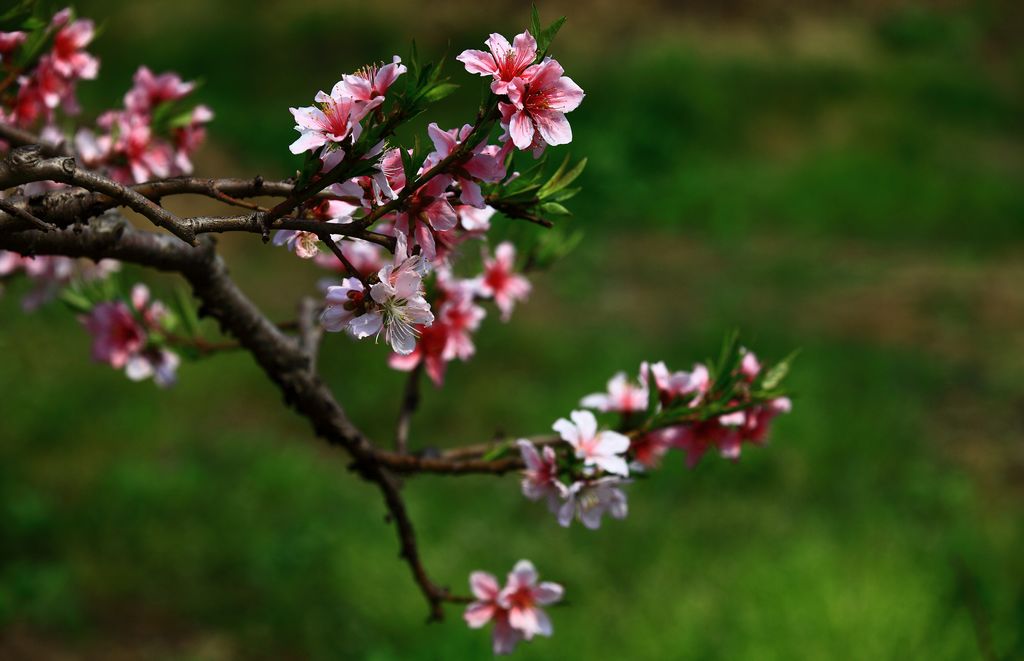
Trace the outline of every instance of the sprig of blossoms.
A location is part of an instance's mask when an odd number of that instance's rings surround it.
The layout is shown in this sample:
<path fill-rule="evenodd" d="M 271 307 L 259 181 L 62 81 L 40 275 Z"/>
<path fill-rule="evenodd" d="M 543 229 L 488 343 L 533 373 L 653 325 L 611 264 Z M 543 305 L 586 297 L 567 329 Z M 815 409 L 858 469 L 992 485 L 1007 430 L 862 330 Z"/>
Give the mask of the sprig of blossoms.
<path fill-rule="evenodd" d="M 159 387 L 169 387 L 175 383 L 180 360 L 178 354 L 166 348 L 161 341 L 166 334 L 169 323 L 169 310 L 159 301 L 151 299 L 149 290 L 145 285 L 137 284 L 132 289 L 129 301 L 119 300 L 104 301 L 95 305 L 89 313 L 80 317 L 81 324 L 93 335 L 92 354 L 95 361 L 108 364 L 115 369 L 123 369 L 130 380 L 139 381 L 152 378 Z"/>
<path fill-rule="evenodd" d="M 99 69 L 99 60 L 85 50 L 95 36 L 95 27 L 90 19 L 74 19 L 71 8 L 65 8 L 53 16 L 42 38 L 50 47 L 33 62 L 18 63 L 24 54 L 20 51 L 28 42 L 27 33 L 20 31 L 0 33 L 0 66 L 3 70 L 4 83 L 0 88 L 0 121 L 28 128 L 40 122 L 51 124 L 55 119 L 55 113 L 59 108 L 69 115 L 78 114 L 79 108 L 75 93 L 77 81 L 95 79 Z M 17 82 L 17 90 L 6 88 L 9 81 Z"/>
<path fill-rule="evenodd" d="M 489 623 L 493 623 L 492 636 L 494 654 L 503 655 L 512 653 L 519 642 L 532 640 L 537 635 L 550 637 L 554 630 L 548 614 L 540 607 L 554 604 L 562 600 L 565 591 L 561 585 L 551 582 L 540 582 L 535 566 L 528 560 L 520 560 L 508 575 L 503 587 L 491 573 L 476 571 L 470 575 L 470 588 L 476 600 L 468 605 L 464 613 L 464 619 L 471 628 L 481 628 Z"/>
<path fill-rule="evenodd" d="M 525 468 L 521 480 L 523 495 L 531 500 L 544 500 L 562 527 L 577 519 L 587 528 L 598 529 L 605 514 L 624 519 L 629 509 L 623 486 L 629 485 L 631 473 L 655 469 L 670 449 L 681 449 L 686 455 L 686 464 L 692 469 L 704 453 L 715 447 L 723 457 L 738 460 L 742 443 L 765 444 L 772 419 L 791 410 L 790 399 L 778 393 L 778 385 L 788 368 L 788 359 L 766 371 L 752 352 L 731 344 L 718 371 L 699 363 L 689 372 L 670 372 L 664 363 L 642 364 L 638 383 L 631 383 L 625 373 L 618 373 L 608 382 L 608 392 L 589 395 L 580 404 L 604 413 L 619 413 L 625 433 L 600 429 L 596 416 L 589 411 L 579 410 L 553 424 L 560 440 L 539 448 L 526 438 L 516 441 Z"/>
<path fill-rule="evenodd" d="M 156 75 L 144 66 L 138 69 L 133 78 L 133 86 L 124 96 L 123 109 L 106 111 L 96 120 L 97 130 L 81 128 L 75 135 L 74 144 L 78 155 L 87 166 L 107 172 L 111 178 L 122 183 L 139 183 L 156 178 L 189 174 L 193 171 L 191 157 L 204 141 L 206 124 L 213 119 L 213 112 L 203 104 L 176 115 L 172 115 L 180 102 L 195 89 L 195 83 L 184 81 L 173 72 Z"/>

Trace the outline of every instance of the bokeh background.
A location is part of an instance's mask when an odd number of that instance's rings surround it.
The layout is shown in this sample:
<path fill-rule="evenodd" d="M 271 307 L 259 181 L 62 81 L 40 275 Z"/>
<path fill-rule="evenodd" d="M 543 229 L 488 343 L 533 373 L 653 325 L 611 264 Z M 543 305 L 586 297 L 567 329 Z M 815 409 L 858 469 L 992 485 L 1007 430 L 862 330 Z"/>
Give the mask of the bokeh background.
<path fill-rule="evenodd" d="M 541 505 L 524 501 L 513 478 L 416 478 L 405 487 L 427 565 L 438 580 L 461 589 L 472 568 L 504 573 L 522 556 L 566 586 L 571 606 L 553 610 L 556 636 L 519 648 L 520 658 L 745 659 L 1024 658 L 1024 85 L 1021 5 L 1015 2 L 743 1 L 542 2 L 542 17 L 569 16 L 553 51 L 589 95 L 571 119 L 576 139 L 567 151 L 591 159 L 566 226 L 586 233 L 575 255 L 535 278 L 535 294 L 507 325 L 489 315 L 473 362 L 452 365 L 443 391 L 428 386 L 412 442 L 440 446 L 544 429 L 616 371 L 661 358 L 678 369 L 715 353 L 722 336 L 734 327 L 767 360 L 802 348 L 791 377 L 795 411 L 778 422 L 769 448 L 748 450 L 738 464 L 710 457 L 691 472 L 673 455 L 662 471 L 630 489 L 631 515 L 596 532 L 559 528 Z M 344 458 L 315 440 L 246 355 L 228 355 L 183 366 L 179 387 L 166 393 L 89 362 L 88 337 L 60 303 L 24 317 L 17 284 L 0 301 L 0 655 L 12 659 L 487 659 L 489 636 L 465 629 L 455 608 L 445 625 L 424 625 L 425 605 L 402 564 L 377 491 L 347 473 Z M 478 46 L 491 30 L 513 35 L 528 23 L 529 6 L 520 2 L 255 2 L 89 0 L 76 7 L 105 26 L 92 50 L 102 58 L 101 80 L 79 86 L 90 112 L 117 105 L 139 63 L 205 81 L 198 97 L 218 113 L 198 173 L 286 176 L 297 168 L 288 105 L 300 105 L 355 66 L 407 51 L 411 38 L 430 56 Z M 376 438 L 389 439 L 404 377 L 387 369 L 383 347 L 332 336 L 325 343 L 322 367 L 356 422 Z M 223 241 L 230 264 L 245 289 L 283 319 L 322 273 L 251 236 Z M 425 117 L 454 125 L 472 116 L 480 82 L 452 65 L 451 75 L 466 88 Z M 538 229 L 504 223 L 515 239 Z M 174 281 L 157 279 L 154 286 L 166 297 Z"/>

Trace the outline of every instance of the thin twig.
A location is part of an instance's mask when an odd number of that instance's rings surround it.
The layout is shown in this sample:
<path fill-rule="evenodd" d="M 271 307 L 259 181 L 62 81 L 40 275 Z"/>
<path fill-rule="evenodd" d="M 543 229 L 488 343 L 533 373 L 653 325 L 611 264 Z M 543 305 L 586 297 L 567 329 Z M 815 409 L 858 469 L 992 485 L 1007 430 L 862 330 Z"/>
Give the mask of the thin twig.
<path fill-rule="evenodd" d="M 422 360 L 409 372 L 404 390 L 401 408 L 398 416 L 395 435 L 395 451 L 401 454 L 408 453 L 408 440 L 412 418 L 420 402 L 420 386 L 424 364 Z"/>
<path fill-rule="evenodd" d="M 0 197 L 0 210 L 8 214 L 18 218 L 30 224 L 43 232 L 47 232 L 56 229 L 56 227 L 40 219 L 25 209 Z"/>

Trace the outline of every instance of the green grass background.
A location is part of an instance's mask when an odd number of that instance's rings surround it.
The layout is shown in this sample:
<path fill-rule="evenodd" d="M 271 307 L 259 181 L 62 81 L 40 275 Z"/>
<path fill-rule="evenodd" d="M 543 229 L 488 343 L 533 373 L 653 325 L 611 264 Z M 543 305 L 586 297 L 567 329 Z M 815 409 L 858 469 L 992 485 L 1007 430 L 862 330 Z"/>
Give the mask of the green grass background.
<path fill-rule="evenodd" d="M 523 556 L 566 587 L 570 605 L 553 610 L 556 636 L 519 648 L 520 658 L 711 659 L 959 659 L 1024 657 L 1024 395 L 1024 53 L 1014 39 L 1022 22 L 1012 3 L 985 2 L 933 8 L 895 3 L 672 3 L 649 0 L 626 4 L 545 2 L 544 16 L 569 15 L 554 52 L 589 96 L 570 118 L 576 139 L 567 151 L 591 159 L 567 226 L 587 235 L 574 256 L 535 278 L 535 294 L 507 325 L 488 317 L 473 362 L 452 365 L 443 390 L 428 388 L 413 430 L 415 446 L 441 446 L 545 429 L 615 372 L 652 358 L 680 368 L 714 353 L 724 332 L 734 328 L 766 359 L 803 349 L 791 377 L 795 411 L 778 422 L 769 448 L 749 450 L 737 464 L 710 457 L 692 472 L 672 455 L 661 472 L 630 487 L 630 517 L 594 531 L 561 529 L 541 506 L 522 499 L 514 478 L 414 478 L 405 487 L 428 567 L 437 580 L 461 589 L 473 568 L 502 573 Z M 16 283 L 0 301 L 0 657 L 44 659 L 469 659 L 489 656 L 488 636 L 465 628 L 454 608 L 446 625 L 424 625 L 425 605 L 402 564 L 378 494 L 346 471 L 344 457 L 318 443 L 246 355 L 228 355 L 185 365 L 178 388 L 164 393 L 89 362 L 87 335 L 59 304 L 24 317 Z M 406 52 L 410 38 L 433 55 L 477 46 L 489 31 L 517 33 L 529 18 L 525 3 L 139 2 L 88 1 L 77 6 L 105 26 L 93 50 L 103 58 L 101 81 L 80 86 L 87 109 L 117 105 L 138 63 L 205 80 L 198 97 L 217 112 L 199 173 L 286 176 L 300 164 L 286 151 L 293 134 L 287 110 L 362 63 Z M 389 439 L 403 378 L 386 368 L 384 348 L 331 336 L 325 343 L 322 368 L 355 421 L 376 439 Z M 222 242 L 238 281 L 276 317 L 286 318 L 321 273 L 250 236 Z M 453 66 L 452 77 L 466 87 L 423 120 L 452 124 L 471 118 L 480 83 Z M 536 228 L 511 225 L 501 231 L 526 239 Z"/>

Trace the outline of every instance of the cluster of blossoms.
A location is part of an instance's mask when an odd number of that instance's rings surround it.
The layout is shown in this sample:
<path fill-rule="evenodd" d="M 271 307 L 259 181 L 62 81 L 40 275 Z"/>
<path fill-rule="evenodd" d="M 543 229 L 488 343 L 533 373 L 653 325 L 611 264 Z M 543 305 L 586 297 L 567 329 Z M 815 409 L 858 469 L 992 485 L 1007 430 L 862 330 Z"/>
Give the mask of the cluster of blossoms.
<path fill-rule="evenodd" d="M 307 209 L 309 218 L 345 226 L 373 214 L 376 232 L 396 238 L 395 260 L 386 264 L 375 245 L 338 235 L 329 236 L 338 259 L 320 250 L 322 235 L 313 232 L 282 230 L 275 235 L 275 243 L 348 276 L 338 284 L 327 284 L 322 325 L 330 332 L 346 331 L 357 339 L 384 334 L 394 353 L 389 363 L 398 370 L 411 370 L 422 364 L 430 377 L 440 385 L 448 361 L 469 359 L 475 350 L 470 333 L 477 330 L 486 313 L 477 301 L 492 299 L 507 322 L 516 302 L 527 298 L 531 284 L 516 270 L 514 245 L 503 241 L 492 253 L 484 252 L 482 273 L 472 278 L 455 278 L 452 267 L 465 240 L 485 240 L 494 210 L 488 204 L 481 186 L 509 181 L 518 175 L 507 172 L 512 148 L 531 149 L 538 156 L 545 146 L 569 143 L 572 134 L 564 114 L 576 108 L 585 94 L 550 56 L 538 62 L 537 42 L 529 32 L 522 33 L 511 43 L 495 33 L 487 40 L 490 52 L 467 50 L 458 57 L 469 72 L 490 76 L 503 132 L 496 144 L 488 144 L 487 134 L 470 125 L 446 130 L 432 122 L 427 130 L 434 149 L 414 169 L 406 162 L 414 154 L 380 144 L 369 146 L 364 157 L 377 159 L 373 174 L 354 177 L 325 188 L 325 197 Z M 291 146 L 292 153 L 310 152 L 321 160 L 321 174 L 329 173 L 365 132 L 362 124 L 378 114 L 391 86 L 408 70 L 397 55 L 389 64 L 368 67 L 337 82 L 330 93 L 318 92 L 313 106 L 290 109 L 300 136 Z"/>
<path fill-rule="evenodd" d="M 87 19 L 73 20 L 71 9 L 67 8 L 55 14 L 46 29 L 45 36 L 50 42 L 50 49 L 37 60 L 31 68 L 26 68 L 20 60 L 29 35 L 25 31 L 0 32 L 0 64 L 6 75 L 0 87 L 0 121 L 28 128 L 41 120 L 46 123 L 52 122 L 58 107 L 68 114 L 77 114 L 79 108 L 75 94 L 77 80 L 97 78 L 99 60 L 84 50 L 91 42 L 95 33 L 94 23 Z M 17 82 L 17 91 L 7 89 L 10 81 Z"/>
<path fill-rule="evenodd" d="M 627 435 L 611 430 L 599 431 L 596 416 L 589 410 L 572 411 L 571 420 L 559 419 L 553 426 L 561 440 L 539 447 L 525 438 L 517 442 L 525 466 L 521 490 L 529 500 L 545 500 L 562 526 L 569 526 L 574 518 L 590 529 L 597 529 L 604 514 L 623 519 L 628 513 L 626 496 L 622 487 L 629 482 L 630 471 L 641 472 L 657 467 L 672 447 L 685 451 L 687 467 L 693 468 L 706 451 L 715 447 L 723 457 L 738 460 L 742 443 L 765 444 L 772 419 L 791 410 L 791 401 L 785 397 L 754 398 L 754 383 L 764 376 L 761 364 L 753 353 L 741 348 L 737 367 L 728 375 L 731 386 L 726 393 L 716 392 L 709 368 L 698 363 L 691 371 L 670 372 L 664 363 L 642 364 L 638 381 L 632 383 L 624 372 L 617 374 L 608 382 L 607 391 L 584 396 L 580 405 L 604 413 L 620 413 L 624 428 L 634 429 Z M 569 446 L 568 456 L 561 459 L 555 447 L 563 443 Z"/>
<path fill-rule="evenodd" d="M 155 74 L 144 66 L 135 73 L 132 87 L 125 95 L 123 109 L 107 111 L 98 117 L 96 130 L 80 129 L 74 136 L 74 149 L 85 166 L 103 171 L 116 181 L 127 184 L 192 173 L 191 156 L 204 140 L 206 123 L 214 117 L 210 109 L 202 105 L 179 112 L 176 104 L 194 90 L 196 84 L 182 81 L 175 73 Z M 94 23 L 88 19 L 72 20 L 71 9 L 63 9 L 52 18 L 45 34 L 52 42 L 50 50 L 36 59 L 33 66 L 21 62 L 21 49 L 27 47 L 28 33 L 22 31 L 0 32 L 0 66 L 8 74 L 4 81 L 17 81 L 18 90 L 5 94 L 6 82 L 0 82 L 0 122 L 28 128 L 42 122 L 41 135 L 46 143 L 59 144 L 66 139 L 55 123 L 58 108 L 68 115 L 77 114 L 76 84 L 77 80 L 97 78 L 99 60 L 85 51 L 95 35 Z M 51 184 L 39 190 L 48 190 L 57 187 Z"/>
<path fill-rule="evenodd" d="M 505 585 L 501 586 L 494 575 L 479 570 L 470 574 L 470 588 L 476 600 L 465 609 L 464 619 L 471 628 L 480 628 L 489 623 L 493 623 L 492 637 L 494 654 L 510 654 L 521 640 L 530 641 L 535 635 L 552 636 L 553 629 L 549 616 L 541 607 L 560 602 L 565 591 L 561 585 L 551 582 L 538 582 L 538 574 L 533 564 L 527 560 L 520 560 L 508 575 Z"/>
<path fill-rule="evenodd" d="M 54 299 L 62 289 L 75 281 L 86 282 L 103 279 L 120 269 L 120 263 L 114 260 L 102 260 L 96 263 L 59 256 L 45 256 L 25 257 L 13 252 L 0 250 L 0 286 L 3 279 L 21 273 L 33 282 L 33 288 L 22 300 L 22 307 L 27 312 L 35 310 L 44 304 Z"/>
<path fill-rule="evenodd" d="M 136 381 L 152 378 L 158 386 L 167 387 L 174 384 L 180 360 L 178 354 L 164 347 L 162 342 L 165 338 L 171 317 L 167 308 L 159 301 L 151 299 L 149 290 L 145 285 L 137 284 L 132 288 L 129 301 L 118 300 L 106 301 L 96 304 L 87 314 L 80 316 L 80 321 L 93 337 L 92 352 L 95 361 L 108 364 L 115 369 L 123 370 L 129 379 Z"/>
<path fill-rule="evenodd" d="M 205 124 L 214 118 L 212 111 L 206 105 L 199 105 L 185 112 L 174 115 L 177 102 L 189 95 L 195 88 L 195 82 L 185 82 L 175 73 L 154 74 L 144 65 L 138 69 L 133 78 L 133 87 L 124 95 L 124 109 L 106 111 L 97 120 L 97 131 L 81 128 L 75 135 L 74 144 L 79 157 L 87 166 L 105 171 L 113 180 L 126 184 L 143 182 L 158 178 L 192 173 L 191 156 L 205 139 Z"/>

